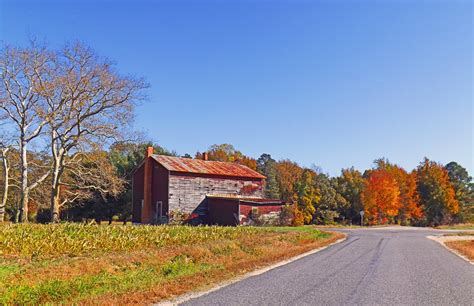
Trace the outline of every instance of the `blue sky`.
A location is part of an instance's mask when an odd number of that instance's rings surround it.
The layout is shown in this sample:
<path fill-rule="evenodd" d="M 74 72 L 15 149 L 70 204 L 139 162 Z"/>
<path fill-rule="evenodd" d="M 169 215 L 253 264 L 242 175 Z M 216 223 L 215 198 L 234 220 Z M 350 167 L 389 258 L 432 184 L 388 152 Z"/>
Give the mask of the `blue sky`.
<path fill-rule="evenodd" d="M 150 84 L 149 101 L 138 108 L 135 128 L 146 132 L 154 141 L 181 154 L 202 151 L 213 143 L 230 143 L 246 154 L 257 157 L 265 151 L 277 159 L 290 158 L 305 166 L 317 165 L 334 176 L 344 167 L 369 168 L 375 158 L 386 157 L 408 169 L 415 168 L 424 156 L 443 163 L 458 161 L 473 174 L 473 6 L 471 1 L 220 1 L 10 1 L 0 0 L 0 40 L 7 43 L 22 45 L 31 37 L 46 40 L 55 47 L 76 39 L 84 41 L 99 53 L 115 61 L 121 72 L 144 77 Z"/>

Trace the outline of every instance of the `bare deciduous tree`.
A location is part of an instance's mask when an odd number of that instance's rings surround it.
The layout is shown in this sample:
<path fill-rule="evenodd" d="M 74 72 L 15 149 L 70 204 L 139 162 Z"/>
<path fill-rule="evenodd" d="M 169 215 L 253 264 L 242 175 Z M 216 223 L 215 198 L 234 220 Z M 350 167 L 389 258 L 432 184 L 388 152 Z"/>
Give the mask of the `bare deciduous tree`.
<path fill-rule="evenodd" d="M 75 203 L 80 203 L 97 197 L 104 201 L 109 197 L 116 197 L 124 190 L 125 184 L 125 180 L 117 175 L 116 170 L 110 161 L 106 152 L 100 151 L 76 154 L 71 158 L 67 158 L 64 175 L 61 179 L 61 193 L 59 198 L 58 211 L 68 205 Z"/>
<path fill-rule="evenodd" d="M 52 162 L 51 191 L 51 219 L 53 223 L 59 221 L 59 211 L 62 204 L 60 198 L 61 179 L 66 171 L 75 171 L 67 164 L 76 162 L 75 157 L 86 151 L 99 147 L 108 139 L 118 137 L 122 127 L 127 126 L 131 119 L 135 103 L 143 98 L 142 91 L 146 86 L 145 82 L 129 77 L 122 76 L 113 70 L 110 62 L 100 58 L 89 48 L 77 43 L 63 49 L 55 58 L 55 80 L 44 94 L 51 114 L 48 124 L 50 135 Z M 98 188 L 98 186 L 90 186 L 91 189 Z"/>
<path fill-rule="evenodd" d="M 41 94 L 41 86 L 47 83 L 48 70 L 51 63 L 51 58 L 49 53 L 44 49 L 33 44 L 28 48 L 20 48 L 4 47 L 0 54 L 0 75 L 1 79 L 0 90 L 0 110 L 13 126 L 12 130 L 17 140 L 21 159 L 21 179 L 20 186 L 21 190 L 20 209 L 20 221 L 25 222 L 28 220 L 28 204 L 30 191 L 48 177 L 50 171 L 47 171 L 33 182 L 29 182 L 28 175 L 29 170 L 28 165 L 28 145 L 35 139 L 39 137 L 48 120 L 47 115 L 48 111 Z"/>

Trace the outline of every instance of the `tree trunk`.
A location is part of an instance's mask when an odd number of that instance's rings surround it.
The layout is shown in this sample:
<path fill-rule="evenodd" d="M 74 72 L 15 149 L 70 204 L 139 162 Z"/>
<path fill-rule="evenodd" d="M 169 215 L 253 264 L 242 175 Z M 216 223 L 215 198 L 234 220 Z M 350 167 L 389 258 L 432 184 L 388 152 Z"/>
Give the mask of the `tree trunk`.
<path fill-rule="evenodd" d="M 21 192 L 20 207 L 20 211 L 19 222 L 28 222 L 28 209 L 29 195 L 28 176 L 28 172 L 27 149 L 27 142 L 22 139 L 20 148 L 21 158 Z"/>
<path fill-rule="evenodd" d="M 57 186 L 52 188 L 51 201 L 51 222 L 54 223 L 59 223 L 60 219 L 60 200 L 59 195 L 60 191 L 60 187 L 58 184 Z"/>
<path fill-rule="evenodd" d="M 3 192 L 2 201 L 0 205 L 0 222 L 4 222 L 5 213 L 5 209 L 7 201 L 9 185 L 9 168 L 8 161 L 6 155 L 7 149 L 3 151 L 2 152 L 2 160 L 3 174 L 4 188 Z"/>
<path fill-rule="evenodd" d="M 56 152 L 53 152 L 54 159 L 53 164 L 52 184 L 51 187 L 51 204 L 50 202 L 51 221 L 53 223 L 58 223 L 60 220 L 59 212 L 60 214 L 60 157 L 57 156 Z"/>
<path fill-rule="evenodd" d="M 56 135 L 53 130 L 52 139 L 52 148 L 53 164 L 52 173 L 51 196 L 50 210 L 51 214 L 51 223 L 58 223 L 60 220 L 60 189 L 61 177 L 63 173 L 64 162 L 64 158 L 65 152 L 63 148 L 56 149 L 54 138 Z"/>

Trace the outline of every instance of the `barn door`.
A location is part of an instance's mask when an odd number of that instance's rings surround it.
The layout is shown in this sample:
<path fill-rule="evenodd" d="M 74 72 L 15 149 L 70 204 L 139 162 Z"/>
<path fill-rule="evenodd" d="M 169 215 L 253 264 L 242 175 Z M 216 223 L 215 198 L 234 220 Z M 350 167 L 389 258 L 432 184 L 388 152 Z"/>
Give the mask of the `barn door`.
<path fill-rule="evenodd" d="M 155 213 L 155 218 L 157 223 L 160 224 L 162 221 L 162 201 L 158 201 L 156 202 Z"/>

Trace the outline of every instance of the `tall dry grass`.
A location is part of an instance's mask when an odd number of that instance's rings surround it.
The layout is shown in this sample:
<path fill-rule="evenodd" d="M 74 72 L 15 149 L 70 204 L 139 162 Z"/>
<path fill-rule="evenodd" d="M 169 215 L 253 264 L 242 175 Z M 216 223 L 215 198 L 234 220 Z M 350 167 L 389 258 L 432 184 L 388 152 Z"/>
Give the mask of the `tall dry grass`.
<path fill-rule="evenodd" d="M 153 248 L 157 248 L 172 245 L 190 244 L 221 239 L 234 239 L 242 235 L 250 237 L 268 229 L 261 228 L 243 227 L 234 228 L 230 227 L 201 227 L 179 226 L 105 226 L 68 223 L 47 225 L 33 224 L 22 224 L 0 225 L 0 256 L 9 256 L 9 255 L 34 258 L 36 257 L 77 256 Z"/>

